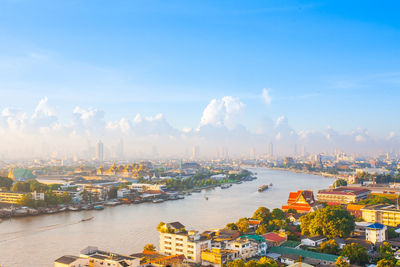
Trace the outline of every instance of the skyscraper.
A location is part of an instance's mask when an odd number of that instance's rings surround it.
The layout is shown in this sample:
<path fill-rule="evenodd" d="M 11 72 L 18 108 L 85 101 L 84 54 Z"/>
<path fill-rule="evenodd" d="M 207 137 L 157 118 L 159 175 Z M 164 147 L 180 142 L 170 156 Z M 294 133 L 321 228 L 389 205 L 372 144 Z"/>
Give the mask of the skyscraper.
<path fill-rule="evenodd" d="M 101 140 L 99 140 L 97 144 L 96 151 L 96 159 L 101 162 L 103 162 L 103 161 L 104 153 L 103 155 L 104 148 L 103 144 Z"/>
<path fill-rule="evenodd" d="M 273 144 L 271 141 L 268 146 L 268 157 L 271 158 L 274 156 L 273 145 Z"/>
<path fill-rule="evenodd" d="M 195 159 L 199 158 L 199 146 L 193 146 L 192 151 L 192 159 Z"/>

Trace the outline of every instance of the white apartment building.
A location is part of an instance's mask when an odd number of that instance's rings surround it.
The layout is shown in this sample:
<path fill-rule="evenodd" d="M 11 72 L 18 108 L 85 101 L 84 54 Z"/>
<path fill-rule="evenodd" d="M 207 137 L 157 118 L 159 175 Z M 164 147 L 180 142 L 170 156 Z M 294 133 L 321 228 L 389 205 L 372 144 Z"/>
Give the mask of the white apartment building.
<path fill-rule="evenodd" d="M 161 254 L 172 255 L 176 255 L 183 254 L 188 261 L 192 262 L 201 263 L 201 252 L 207 250 L 211 250 L 211 240 L 205 237 L 200 235 L 197 231 L 190 231 L 188 232 L 184 230 L 184 226 L 178 222 L 166 224 L 165 228 L 171 230 L 167 232 L 160 231 L 159 247 L 159 251 Z"/>
<path fill-rule="evenodd" d="M 247 259 L 256 256 L 258 253 L 258 244 L 255 242 L 245 239 L 238 239 L 231 241 L 226 244 L 226 249 L 235 250 L 239 252 L 239 256 L 243 259 Z"/>

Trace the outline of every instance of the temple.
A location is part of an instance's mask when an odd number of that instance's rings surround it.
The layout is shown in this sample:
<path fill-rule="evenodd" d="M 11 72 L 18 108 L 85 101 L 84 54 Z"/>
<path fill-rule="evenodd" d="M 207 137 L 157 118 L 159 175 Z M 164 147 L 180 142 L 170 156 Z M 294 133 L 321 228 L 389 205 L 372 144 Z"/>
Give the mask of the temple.
<path fill-rule="evenodd" d="M 311 211 L 315 211 L 318 207 L 316 202 L 314 198 L 313 191 L 307 190 L 299 190 L 296 192 L 290 192 L 289 197 L 287 203 L 287 205 L 283 205 L 282 208 L 283 211 L 287 211 L 290 209 L 296 210 L 299 213 L 306 213 Z"/>

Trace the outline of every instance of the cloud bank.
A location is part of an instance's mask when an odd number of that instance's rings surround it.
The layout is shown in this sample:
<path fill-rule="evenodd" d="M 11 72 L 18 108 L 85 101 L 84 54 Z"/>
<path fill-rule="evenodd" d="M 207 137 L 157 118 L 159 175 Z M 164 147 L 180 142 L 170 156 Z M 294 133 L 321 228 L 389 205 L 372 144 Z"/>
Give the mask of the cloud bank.
<path fill-rule="evenodd" d="M 300 154 L 305 150 L 309 153 L 331 153 L 338 150 L 350 153 L 356 153 L 368 155 L 389 152 L 398 152 L 400 147 L 400 139 L 398 134 L 391 132 L 384 138 L 377 138 L 370 135 L 367 129 L 356 129 L 348 133 L 340 133 L 329 127 L 321 131 L 294 130 L 291 126 L 287 117 L 281 116 L 274 121 L 267 117 L 261 122 L 258 132 L 251 132 L 242 125 L 239 118 L 244 114 L 245 104 L 238 98 L 231 96 L 212 99 L 204 109 L 196 129 L 186 128 L 182 130 L 173 127 L 161 113 L 153 116 L 147 116 L 140 114 L 134 114 L 115 121 L 106 121 L 104 111 L 94 108 L 84 108 L 77 106 L 72 110 L 70 121 L 64 122 L 60 121 L 57 110 L 51 106 L 47 97 L 42 98 L 31 115 L 21 109 L 9 107 L 4 108 L 1 112 L 0 121 L 0 141 L 1 151 L 0 155 L 1 159 L 32 158 L 69 158 L 92 159 L 95 155 L 95 147 L 98 140 L 102 140 L 105 145 L 105 156 L 107 159 L 174 158 L 191 157 L 192 147 L 198 146 L 201 158 L 230 157 L 245 157 L 249 155 L 250 149 L 254 148 L 258 156 L 266 154 L 269 142 L 274 144 L 275 154 L 283 156 L 287 155 Z M 268 90 L 264 89 L 262 93 L 263 99 L 267 104 L 271 103 Z"/>

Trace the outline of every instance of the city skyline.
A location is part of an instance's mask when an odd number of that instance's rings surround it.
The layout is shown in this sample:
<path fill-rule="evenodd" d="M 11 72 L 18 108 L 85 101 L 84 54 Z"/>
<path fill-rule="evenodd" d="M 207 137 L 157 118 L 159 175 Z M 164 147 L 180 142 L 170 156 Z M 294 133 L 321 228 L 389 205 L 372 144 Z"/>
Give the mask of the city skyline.
<path fill-rule="evenodd" d="M 214 156 L 220 144 L 227 148 L 232 156 L 249 155 L 249 149 L 254 147 L 257 155 L 265 152 L 267 143 L 273 142 L 276 155 L 292 154 L 296 145 L 298 152 L 304 146 L 309 154 L 339 150 L 351 153 L 372 154 L 391 152 L 397 153 L 400 147 L 400 126 L 396 123 L 400 113 L 398 108 L 400 72 L 399 36 L 398 3 L 389 1 L 381 5 L 370 3 L 283 1 L 240 3 L 204 1 L 190 3 L 151 1 L 133 1 L 120 3 L 66 2 L 55 5 L 48 1 L 3 1 L 0 6 L 5 11 L 0 22 L 0 88 L 0 137 L 3 157 L 46 157 L 52 155 L 63 157 L 79 154 L 101 138 L 113 151 L 123 139 L 124 155 L 190 156 L 193 146 L 201 146 L 201 156 Z"/>

